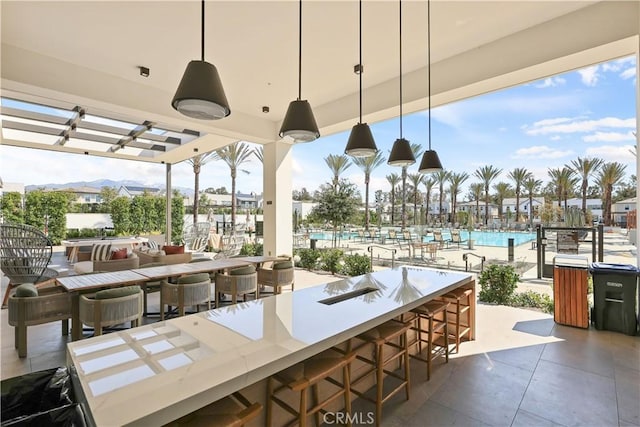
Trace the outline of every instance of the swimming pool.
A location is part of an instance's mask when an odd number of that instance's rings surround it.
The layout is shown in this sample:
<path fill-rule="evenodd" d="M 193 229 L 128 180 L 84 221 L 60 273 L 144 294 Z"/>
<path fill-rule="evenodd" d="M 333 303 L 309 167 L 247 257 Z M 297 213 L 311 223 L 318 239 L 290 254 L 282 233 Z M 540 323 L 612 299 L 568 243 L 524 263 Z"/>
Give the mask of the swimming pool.
<path fill-rule="evenodd" d="M 509 238 L 514 238 L 514 245 L 517 246 L 532 241 L 536 239 L 536 233 L 512 232 L 498 232 L 472 231 L 471 235 L 475 245 L 480 246 L 503 247 L 507 247 Z M 469 240 L 469 232 L 462 230 L 460 232 L 462 240 Z M 445 240 L 451 238 L 449 231 L 443 230 L 442 235 Z M 431 238 L 427 236 L 426 241 L 431 240 Z"/>
<path fill-rule="evenodd" d="M 329 232 L 312 232 L 308 235 L 310 239 L 321 240 L 333 240 L 333 232 L 327 231 Z M 351 232 L 338 232 L 338 239 L 343 240 L 347 240 L 357 238 L 357 233 Z"/>

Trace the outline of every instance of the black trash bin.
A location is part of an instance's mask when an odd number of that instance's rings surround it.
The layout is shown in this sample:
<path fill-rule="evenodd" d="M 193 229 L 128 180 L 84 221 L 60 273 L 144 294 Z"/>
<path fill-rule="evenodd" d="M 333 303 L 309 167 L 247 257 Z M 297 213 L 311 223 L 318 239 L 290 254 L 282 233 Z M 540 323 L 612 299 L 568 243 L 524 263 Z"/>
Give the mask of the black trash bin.
<path fill-rule="evenodd" d="M 315 239 L 311 238 L 310 241 L 310 249 L 315 250 L 316 248 L 317 239 Z"/>
<path fill-rule="evenodd" d="M 638 270 L 634 265 L 599 263 L 592 263 L 589 270 L 593 277 L 594 297 L 594 317 L 596 329 L 622 332 L 628 335 L 636 335 L 638 324 L 638 304 L 637 300 Z"/>

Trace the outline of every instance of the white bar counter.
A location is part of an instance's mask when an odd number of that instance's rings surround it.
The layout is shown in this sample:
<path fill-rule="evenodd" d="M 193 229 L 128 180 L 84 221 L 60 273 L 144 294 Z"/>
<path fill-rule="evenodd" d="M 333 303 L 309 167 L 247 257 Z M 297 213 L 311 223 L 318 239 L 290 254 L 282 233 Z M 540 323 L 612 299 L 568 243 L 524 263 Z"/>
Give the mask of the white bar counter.
<path fill-rule="evenodd" d="M 68 344 L 67 356 L 69 365 L 74 365 L 89 409 L 97 426 L 135 425 L 160 425 L 176 419 L 310 357 L 460 286 L 475 286 L 472 274 L 411 267 L 402 268 L 382 271 L 186 316 Z M 353 293 L 354 297 L 340 300 Z M 472 321 L 472 337 L 475 326 Z"/>

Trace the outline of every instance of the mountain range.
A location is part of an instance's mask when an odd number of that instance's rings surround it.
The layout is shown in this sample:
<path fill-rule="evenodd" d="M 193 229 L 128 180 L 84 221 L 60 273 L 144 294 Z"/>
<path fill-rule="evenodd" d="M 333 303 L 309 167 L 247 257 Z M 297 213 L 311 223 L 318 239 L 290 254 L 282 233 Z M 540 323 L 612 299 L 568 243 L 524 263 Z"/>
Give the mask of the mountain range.
<path fill-rule="evenodd" d="M 166 188 L 164 184 L 152 184 L 148 185 L 132 180 L 124 180 L 116 181 L 108 179 L 99 179 L 101 180 L 87 181 L 82 181 L 63 183 L 55 183 L 32 185 L 25 186 L 26 192 L 41 188 L 59 189 L 85 187 L 90 187 L 100 189 L 105 186 L 117 189 L 124 185 L 129 186 L 134 186 L 153 187 L 162 189 Z M 182 187 L 172 187 L 178 190 L 184 195 L 193 195 L 193 189 Z"/>

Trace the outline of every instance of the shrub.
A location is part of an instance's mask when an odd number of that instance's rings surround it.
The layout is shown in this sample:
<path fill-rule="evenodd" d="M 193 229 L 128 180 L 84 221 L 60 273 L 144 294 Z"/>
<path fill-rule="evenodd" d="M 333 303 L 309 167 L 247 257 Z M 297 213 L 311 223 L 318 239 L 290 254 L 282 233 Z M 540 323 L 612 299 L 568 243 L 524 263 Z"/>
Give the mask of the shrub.
<path fill-rule="evenodd" d="M 263 255 L 263 244 L 259 243 L 245 243 L 242 247 L 240 251 L 240 255 L 253 256 L 259 256 Z"/>
<path fill-rule="evenodd" d="M 315 249 L 310 249 L 307 248 L 303 249 L 298 249 L 297 255 L 300 257 L 299 266 L 308 270 L 315 268 L 319 257 L 320 257 L 319 251 Z"/>
<path fill-rule="evenodd" d="M 479 282 L 481 289 L 479 296 L 480 301 L 502 304 L 508 304 L 510 298 L 513 294 L 516 288 L 519 277 L 512 266 L 508 265 L 501 265 L 491 264 L 479 276 Z"/>
<path fill-rule="evenodd" d="M 554 301 L 549 295 L 529 290 L 528 291 L 513 294 L 510 299 L 509 305 L 516 307 L 530 307 L 542 309 L 546 313 L 554 313 Z"/>
<path fill-rule="evenodd" d="M 344 255 L 344 265 L 342 266 L 341 273 L 350 276 L 357 276 L 365 274 L 371 271 L 371 267 L 370 258 L 365 255 L 354 254 L 352 255 Z"/>
<path fill-rule="evenodd" d="M 341 268 L 340 261 L 344 254 L 342 250 L 336 249 L 329 249 L 321 252 L 321 256 L 320 263 L 323 270 L 329 271 L 333 274 L 337 273 Z"/>

